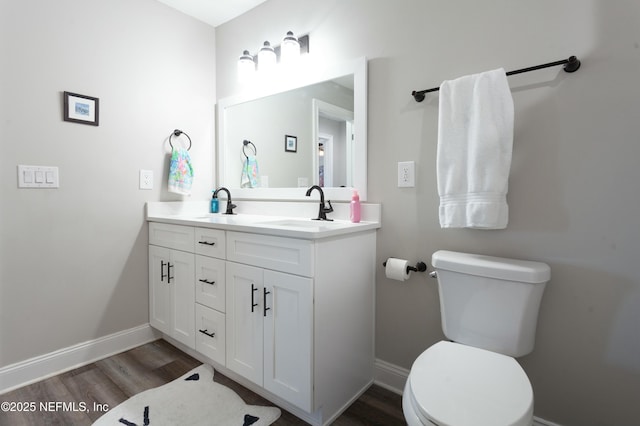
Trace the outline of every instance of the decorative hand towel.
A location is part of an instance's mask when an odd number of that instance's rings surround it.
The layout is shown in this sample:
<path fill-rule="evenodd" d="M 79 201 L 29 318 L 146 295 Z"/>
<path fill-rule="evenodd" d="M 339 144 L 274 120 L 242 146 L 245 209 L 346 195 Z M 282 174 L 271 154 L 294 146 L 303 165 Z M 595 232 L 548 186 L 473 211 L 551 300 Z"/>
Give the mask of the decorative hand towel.
<path fill-rule="evenodd" d="M 190 156 L 188 150 L 183 148 L 174 148 L 172 151 L 169 170 L 168 187 L 169 192 L 185 195 L 190 195 L 194 174 Z"/>
<path fill-rule="evenodd" d="M 258 176 L 259 176 L 257 160 L 255 156 L 246 156 L 243 165 L 242 173 L 241 178 L 241 188 L 258 188 Z"/>
<path fill-rule="evenodd" d="M 440 199 L 439 215 L 441 228 L 458 228 L 501 229 L 506 228 L 508 220 L 508 206 L 506 200 L 512 152 L 514 113 L 513 101 L 504 68 L 443 82 L 440 87 L 438 143 L 437 148 L 437 182 Z"/>

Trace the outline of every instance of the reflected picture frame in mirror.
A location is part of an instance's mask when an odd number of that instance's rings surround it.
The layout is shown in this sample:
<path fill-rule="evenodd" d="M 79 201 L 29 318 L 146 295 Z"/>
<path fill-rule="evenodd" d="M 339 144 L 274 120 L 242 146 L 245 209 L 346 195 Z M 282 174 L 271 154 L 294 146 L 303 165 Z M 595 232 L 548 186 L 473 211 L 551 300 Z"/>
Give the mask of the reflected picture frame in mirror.
<path fill-rule="evenodd" d="M 345 157 L 338 162 L 345 163 L 345 172 L 337 173 L 332 186 L 323 187 L 327 199 L 338 201 L 350 201 L 353 188 L 358 190 L 362 201 L 366 200 L 367 192 L 367 61 L 364 57 L 330 66 L 316 67 L 312 70 L 301 73 L 298 79 L 289 79 L 281 84 L 273 84 L 245 93 L 220 100 L 217 106 L 217 186 L 225 186 L 232 190 L 235 199 L 276 200 L 304 200 L 307 186 L 321 183 L 322 160 L 320 144 L 325 136 L 318 117 L 340 115 L 340 110 L 352 115 L 352 120 L 347 124 L 352 135 Z M 269 136 L 278 140 L 277 154 L 264 151 L 270 149 L 260 143 L 266 141 L 258 122 L 265 121 L 282 120 L 285 115 L 280 108 L 265 107 L 275 111 L 267 111 L 261 106 L 262 113 L 247 115 L 247 109 L 252 102 L 260 102 L 275 95 L 293 96 L 304 101 L 304 113 L 309 114 L 308 121 L 311 128 L 302 132 L 305 136 L 301 136 L 299 130 Z M 251 160 L 242 153 L 242 142 L 246 138 L 258 146 L 260 155 L 253 159 L 252 165 L 267 170 L 256 185 L 252 187 L 241 185 L 245 165 Z M 339 95 L 336 102 L 327 102 L 315 94 L 329 90 L 319 85 L 324 82 L 330 82 L 332 87 L 352 85 L 353 91 L 352 101 L 346 102 Z M 277 173 L 269 170 L 267 160 L 272 161 L 270 157 L 286 154 L 287 160 L 275 160 L 278 169 L 291 169 L 291 175 L 284 181 L 291 185 L 279 185 Z M 297 136 L 295 153 L 282 150 L 282 139 L 287 134 Z M 296 128 L 285 124 L 278 129 Z M 294 91 L 305 87 L 305 92 Z M 242 136 L 251 134 L 254 138 Z"/>

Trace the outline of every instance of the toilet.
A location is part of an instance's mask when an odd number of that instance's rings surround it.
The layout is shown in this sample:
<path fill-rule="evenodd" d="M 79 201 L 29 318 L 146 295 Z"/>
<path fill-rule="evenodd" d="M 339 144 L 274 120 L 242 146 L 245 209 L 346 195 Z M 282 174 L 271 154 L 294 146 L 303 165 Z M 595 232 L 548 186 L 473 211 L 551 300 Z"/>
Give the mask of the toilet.
<path fill-rule="evenodd" d="M 550 278 L 550 267 L 543 263 L 440 250 L 433 254 L 432 263 L 438 283 L 443 333 L 451 341 L 441 341 L 426 349 L 413 363 L 403 394 L 403 409 L 408 426 L 530 426 L 533 421 L 533 391 L 527 375 L 515 359 L 533 351 L 540 302 L 546 285 Z"/>

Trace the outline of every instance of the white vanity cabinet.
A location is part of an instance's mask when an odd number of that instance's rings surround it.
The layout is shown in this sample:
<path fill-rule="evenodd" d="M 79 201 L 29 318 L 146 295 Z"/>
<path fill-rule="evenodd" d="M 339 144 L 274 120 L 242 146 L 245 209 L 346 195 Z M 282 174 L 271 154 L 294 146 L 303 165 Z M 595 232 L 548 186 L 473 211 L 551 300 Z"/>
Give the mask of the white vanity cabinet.
<path fill-rule="evenodd" d="M 376 230 L 371 229 L 317 238 L 284 236 L 241 230 L 213 228 L 150 221 L 149 226 L 150 319 L 152 326 L 211 360 L 215 368 L 314 425 L 327 425 L 373 383 L 374 346 L 374 289 Z"/>
<path fill-rule="evenodd" d="M 194 259 L 193 252 L 194 231 L 192 227 L 152 223 L 150 227 L 149 240 L 149 277 L 150 283 L 149 296 L 150 324 L 164 333 L 191 348 L 195 348 L 194 318 Z"/>

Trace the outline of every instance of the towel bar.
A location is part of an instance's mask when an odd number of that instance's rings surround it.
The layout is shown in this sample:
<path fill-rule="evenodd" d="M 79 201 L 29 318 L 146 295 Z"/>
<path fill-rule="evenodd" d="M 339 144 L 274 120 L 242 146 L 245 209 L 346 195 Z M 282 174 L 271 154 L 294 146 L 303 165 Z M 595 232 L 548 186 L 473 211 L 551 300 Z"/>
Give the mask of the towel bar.
<path fill-rule="evenodd" d="M 581 63 L 576 56 L 572 56 L 567 59 L 534 66 L 507 72 L 506 73 L 507 76 L 541 69 L 555 66 L 564 65 L 564 71 L 570 73 L 577 71 L 580 67 Z M 439 86 L 434 88 L 418 91 L 413 91 L 412 95 L 417 102 L 422 102 L 425 98 L 425 94 L 431 92 L 439 91 Z"/>

